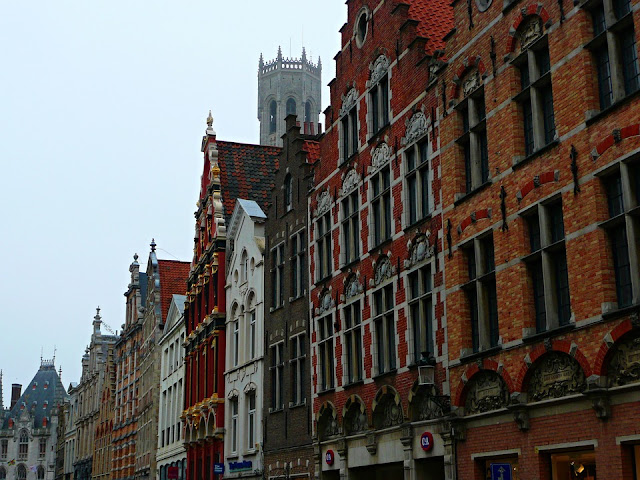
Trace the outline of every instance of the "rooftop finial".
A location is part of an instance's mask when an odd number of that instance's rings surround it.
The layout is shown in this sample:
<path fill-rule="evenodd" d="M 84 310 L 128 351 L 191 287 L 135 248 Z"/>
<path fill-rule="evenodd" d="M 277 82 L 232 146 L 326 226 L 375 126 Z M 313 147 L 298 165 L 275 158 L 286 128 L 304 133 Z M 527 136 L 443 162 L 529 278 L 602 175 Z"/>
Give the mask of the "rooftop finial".
<path fill-rule="evenodd" d="M 209 114 L 206 120 L 207 125 L 208 127 L 212 127 L 213 123 L 213 119 L 211 110 L 209 110 Z"/>
<path fill-rule="evenodd" d="M 261 53 L 260 52 L 259 66 L 262 68 L 264 64 L 263 54 Z"/>
<path fill-rule="evenodd" d="M 152 241 L 150 245 L 151 248 L 151 252 L 155 252 L 156 248 L 156 244 L 154 238 L 152 238 Z"/>
<path fill-rule="evenodd" d="M 139 257 L 137 253 L 135 253 L 133 257 L 135 262 L 137 262 L 137 261 Z"/>
<path fill-rule="evenodd" d="M 101 319 L 100 312 L 100 308 L 99 305 L 96 309 L 96 314 L 94 318 L 96 321 L 100 321 Z"/>
<path fill-rule="evenodd" d="M 277 58 L 279 62 L 281 62 L 283 57 L 282 56 L 282 51 L 280 46 L 278 47 L 278 51 Z"/>
<path fill-rule="evenodd" d="M 61 365 L 59 368 L 59 372 L 58 372 L 60 380 L 62 381 L 62 370 Z"/>

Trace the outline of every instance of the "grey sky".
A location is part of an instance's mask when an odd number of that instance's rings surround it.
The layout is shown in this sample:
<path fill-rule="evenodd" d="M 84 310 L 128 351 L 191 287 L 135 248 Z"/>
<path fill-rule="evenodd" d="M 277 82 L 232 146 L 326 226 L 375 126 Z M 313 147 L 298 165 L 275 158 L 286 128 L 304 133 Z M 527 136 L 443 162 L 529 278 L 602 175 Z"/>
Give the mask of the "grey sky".
<path fill-rule="evenodd" d="M 218 139 L 257 143 L 257 64 L 261 51 L 267 60 L 274 58 L 280 44 L 285 56 L 300 57 L 303 34 L 307 53 L 315 63 L 322 56 L 324 86 L 336 75 L 333 58 L 340 46 L 339 29 L 346 20 L 344 0 L 309 2 L 288 0 L 223 2 L 218 0 L 155 1 L 75 0 L 0 1 L 0 226 L 0 306 L 0 367 L 4 372 L 4 396 L 7 403 L 11 382 L 27 384 L 39 367 L 41 348 L 48 359 L 57 345 L 56 366 L 62 366 L 64 386 L 80 378 L 80 360 L 91 333 L 91 321 L 99 304 L 104 321 L 117 330 L 124 321 L 124 293 L 129 280 L 128 267 L 136 251 L 145 268 L 151 238 L 155 237 L 161 258 L 191 259 L 195 204 L 202 165 L 200 142 L 208 110 L 212 108 Z M 328 103 L 328 89 L 324 87 L 322 110 Z"/>

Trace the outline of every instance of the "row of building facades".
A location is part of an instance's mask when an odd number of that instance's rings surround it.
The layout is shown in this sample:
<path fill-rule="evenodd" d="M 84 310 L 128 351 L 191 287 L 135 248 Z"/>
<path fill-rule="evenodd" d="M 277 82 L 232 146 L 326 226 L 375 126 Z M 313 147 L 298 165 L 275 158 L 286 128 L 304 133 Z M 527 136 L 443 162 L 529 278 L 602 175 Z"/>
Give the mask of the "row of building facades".
<path fill-rule="evenodd" d="M 21 400 L 4 412 L 0 440 L 20 444 L 22 421 L 38 430 L 57 425 L 57 462 L 40 471 L 6 466 L 13 455 L 0 452 L 0 479 L 110 479 L 207 480 L 226 478 L 354 480 L 640 479 L 640 82 L 635 21 L 640 22 L 640 3 L 632 0 L 455 0 L 349 1 L 322 134 L 318 125 L 320 63 L 282 58 L 259 64 L 259 113 L 262 146 L 217 140 L 210 114 L 202 144 L 203 170 L 195 216 L 192 262 L 158 260 L 154 241 L 143 273 L 135 256 L 126 293 L 126 321 L 117 335 L 103 335 L 98 312 L 80 383 L 62 389 L 52 423 L 27 415 L 29 403 Z"/>

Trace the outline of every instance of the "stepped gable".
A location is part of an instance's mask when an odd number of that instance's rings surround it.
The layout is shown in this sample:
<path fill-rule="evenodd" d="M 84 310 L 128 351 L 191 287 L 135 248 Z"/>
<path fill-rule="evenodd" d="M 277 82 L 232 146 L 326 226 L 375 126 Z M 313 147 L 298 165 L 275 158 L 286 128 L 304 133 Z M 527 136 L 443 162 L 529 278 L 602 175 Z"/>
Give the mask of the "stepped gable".
<path fill-rule="evenodd" d="M 16 404 L 6 415 L 2 424 L 2 429 L 8 429 L 9 418 L 13 418 L 14 422 L 18 422 L 23 411 L 23 403 L 25 410 L 29 412 L 33 420 L 33 428 L 43 428 L 43 420 L 45 417 L 50 420 L 52 416 L 57 415 L 57 408 L 68 396 L 66 391 L 55 369 L 53 361 L 42 361 L 39 370 L 24 391 Z M 46 428 L 50 427 L 49 421 Z"/>
<path fill-rule="evenodd" d="M 431 56 L 436 50 L 443 50 L 445 46 L 444 37 L 454 28 L 453 9 L 449 0 L 406 0 L 410 4 L 409 17 L 419 21 L 416 30 L 418 35 L 430 39 L 425 46 L 425 52 Z"/>
<path fill-rule="evenodd" d="M 236 199 L 242 198 L 255 201 L 265 212 L 270 201 L 270 194 L 274 184 L 274 177 L 278 164 L 278 158 L 281 148 L 223 141 L 216 141 L 223 203 L 225 212 L 225 223 L 228 225 L 234 210 Z"/>
<path fill-rule="evenodd" d="M 166 321 L 167 316 L 173 294 L 184 294 L 187 289 L 187 279 L 189 274 L 190 266 L 190 262 L 185 262 L 173 260 L 158 260 L 159 275 L 161 280 L 161 307 L 162 322 Z"/>

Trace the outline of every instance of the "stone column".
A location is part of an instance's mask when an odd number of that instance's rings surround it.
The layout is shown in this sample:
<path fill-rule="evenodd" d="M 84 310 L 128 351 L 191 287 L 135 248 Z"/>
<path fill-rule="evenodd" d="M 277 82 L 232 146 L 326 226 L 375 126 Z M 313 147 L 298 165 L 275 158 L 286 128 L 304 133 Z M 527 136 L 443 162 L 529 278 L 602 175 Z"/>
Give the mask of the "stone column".
<path fill-rule="evenodd" d="M 339 470 L 340 480 L 348 480 L 348 448 L 346 440 L 344 438 L 338 441 L 336 450 L 340 458 L 340 468 Z"/>
<path fill-rule="evenodd" d="M 402 436 L 400 440 L 403 447 L 403 476 L 404 480 L 417 480 L 417 475 L 414 455 L 413 454 L 413 430 L 410 424 L 405 424 L 402 428 Z"/>

